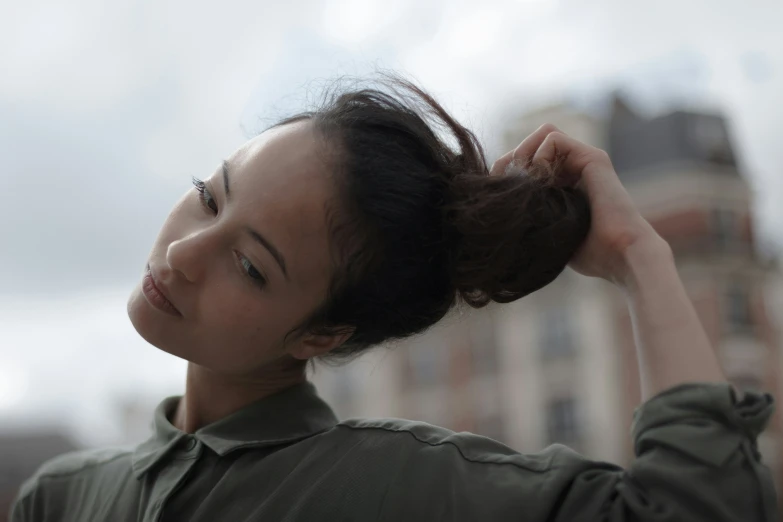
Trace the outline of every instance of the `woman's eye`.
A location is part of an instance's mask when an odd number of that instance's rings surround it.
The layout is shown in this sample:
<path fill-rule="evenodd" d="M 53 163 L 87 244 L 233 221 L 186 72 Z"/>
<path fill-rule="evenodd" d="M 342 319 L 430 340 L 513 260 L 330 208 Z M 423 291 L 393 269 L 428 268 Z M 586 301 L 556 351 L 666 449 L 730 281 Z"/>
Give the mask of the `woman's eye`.
<path fill-rule="evenodd" d="M 263 287 L 266 283 L 265 277 L 251 264 L 249 260 L 243 256 L 237 254 L 243 269 L 249 278 L 253 280 L 253 282 Z"/>
<path fill-rule="evenodd" d="M 199 194 L 199 199 L 204 207 L 216 215 L 218 213 L 218 209 L 217 204 L 214 198 L 204 182 L 194 177 L 193 179 L 193 183 L 195 187 Z"/>

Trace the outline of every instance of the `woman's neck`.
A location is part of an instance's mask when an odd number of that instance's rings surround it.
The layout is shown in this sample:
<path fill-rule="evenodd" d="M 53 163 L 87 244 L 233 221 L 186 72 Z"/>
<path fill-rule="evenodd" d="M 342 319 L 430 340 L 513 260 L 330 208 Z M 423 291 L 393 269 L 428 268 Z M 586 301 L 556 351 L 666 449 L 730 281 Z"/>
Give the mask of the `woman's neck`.
<path fill-rule="evenodd" d="M 175 427 L 187 433 L 193 433 L 202 427 L 210 424 L 230 415 L 248 405 L 304 381 L 305 377 L 305 364 L 296 360 L 276 362 L 265 369 L 262 375 L 255 377 L 230 377 L 218 374 L 204 367 L 192 363 L 188 364 L 185 392 L 170 420 Z"/>

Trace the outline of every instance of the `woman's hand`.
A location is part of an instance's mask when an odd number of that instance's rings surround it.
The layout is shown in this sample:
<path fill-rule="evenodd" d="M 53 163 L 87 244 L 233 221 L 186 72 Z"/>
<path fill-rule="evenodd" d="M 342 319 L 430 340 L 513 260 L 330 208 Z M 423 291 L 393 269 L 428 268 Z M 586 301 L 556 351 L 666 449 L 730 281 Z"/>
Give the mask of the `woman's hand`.
<path fill-rule="evenodd" d="M 588 236 L 569 264 L 575 271 L 586 276 L 599 277 L 623 286 L 628 276 L 628 254 L 630 249 L 639 247 L 669 249 L 666 243 L 636 209 L 629 195 L 621 183 L 606 152 L 578 141 L 559 131 L 554 125 L 545 124 L 523 141 L 519 146 L 496 161 L 491 170 L 491 175 L 501 175 L 534 164 L 557 165 L 555 171 L 565 185 L 573 185 L 586 193 L 591 208 L 592 222 Z"/>

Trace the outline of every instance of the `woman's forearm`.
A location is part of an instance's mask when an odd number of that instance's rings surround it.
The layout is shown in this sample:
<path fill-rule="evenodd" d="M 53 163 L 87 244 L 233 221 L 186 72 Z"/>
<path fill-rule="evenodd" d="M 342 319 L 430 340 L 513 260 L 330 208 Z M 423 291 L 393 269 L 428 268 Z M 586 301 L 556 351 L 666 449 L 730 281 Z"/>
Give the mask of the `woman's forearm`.
<path fill-rule="evenodd" d="M 646 400 L 662 391 L 677 385 L 689 382 L 724 382 L 725 378 L 720 367 L 717 357 L 679 276 L 671 249 L 662 238 L 655 236 L 637 243 L 627 249 L 625 255 L 626 269 L 621 280 L 617 282 L 625 293 L 630 311 L 640 370 L 642 399 Z"/>

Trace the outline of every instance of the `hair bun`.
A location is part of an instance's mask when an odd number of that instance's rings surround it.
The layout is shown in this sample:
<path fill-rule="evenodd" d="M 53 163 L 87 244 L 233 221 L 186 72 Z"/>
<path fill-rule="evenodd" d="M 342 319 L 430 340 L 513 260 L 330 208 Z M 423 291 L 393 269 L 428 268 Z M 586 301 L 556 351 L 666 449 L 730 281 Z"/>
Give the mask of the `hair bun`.
<path fill-rule="evenodd" d="M 444 208 L 444 216 L 450 236 L 450 268 L 452 284 L 462 299 L 473 307 L 482 307 L 492 301 L 502 303 L 514 301 L 551 283 L 564 269 L 586 237 L 590 227 L 590 209 L 586 195 L 578 189 L 557 184 L 558 168 L 534 167 L 518 174 L 490 176 L 483 164 L 476 162 L 470 165 L 471 157 L 458 154 L 453 161 L 460 171 L 449 180 L 449 200 Z"/>

